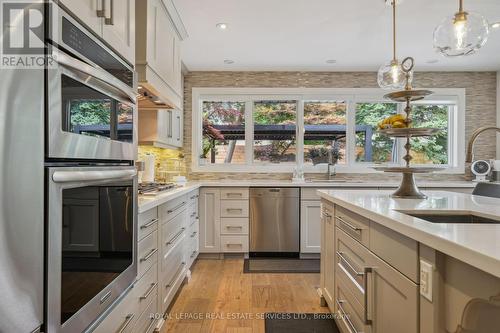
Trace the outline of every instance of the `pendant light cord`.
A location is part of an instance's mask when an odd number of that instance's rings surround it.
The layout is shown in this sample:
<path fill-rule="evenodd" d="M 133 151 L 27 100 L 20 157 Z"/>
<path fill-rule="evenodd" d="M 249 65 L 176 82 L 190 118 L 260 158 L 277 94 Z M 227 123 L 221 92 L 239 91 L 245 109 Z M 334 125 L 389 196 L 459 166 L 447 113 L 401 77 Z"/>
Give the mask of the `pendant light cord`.
<path fill-rule="evenodd" d="M 459 0 L 459 13 L 462 13 L 463 11 L 463 0 Z"/>
<path fill-rule="evenodd" d="M 398 0 L 392 0 L 393 10 L 393 50 L 393 61 L 397 61 L 396 50 L 396 1 Z M 459 0 L 461 1 L 463 0 Z"/>

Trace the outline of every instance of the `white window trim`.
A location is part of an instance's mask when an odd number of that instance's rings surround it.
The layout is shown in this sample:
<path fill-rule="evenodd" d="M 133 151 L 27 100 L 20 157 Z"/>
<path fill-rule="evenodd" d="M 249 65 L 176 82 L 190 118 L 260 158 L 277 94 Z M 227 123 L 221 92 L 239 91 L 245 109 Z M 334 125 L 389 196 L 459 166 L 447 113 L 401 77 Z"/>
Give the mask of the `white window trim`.
<path fill-rule="evenodd" d="M 382 97 L 388 92 L 378 88 L 203 88 L 192 88 L 192 159 L 191 168 L 192 172 L 215 172 L 268 173 L 279 172 L 291 173 L 300 165 L 305 173 L 326 173 L 326 165 L 312 166 L 304 163 L 303 146 L 303 121 L 297 121 L 297 146 L 296 163 L 282 164 L 253 163 L 253 100 L 298 100 L 297 119 L 303 120 L 304 100 L 344 100 L 348 102 L 346 144 L 349 149 L 346 153 L 346 165 L 336 165 L 336 172 L 341 173 L 381 173 L 372 169 L 373 163 L 355 163 L 354 126 L 354 110 L 356 102 L 391 102 Z M 202 101 L 207 99 L 214 99 L 245 102 L 245 132 L 251 135 L 246 135 L 245 144 L 245 156 L 246 164 L 219 164 L 199 165 L 199 159 L 202 141 L 202 120 L 201 111 Z M 456 103 L 456 109 L 454 113 L 450 113 L 450 128 L 449 139 L 450 158 L 451 166 L 440 172 L 444 174 L 461 174 L 465 172 L 465 117 L 466 101 L 464 88 L 430 88 L 434 93 L 431 98 L 420 103 L 446 101 L 452 101 Z"/>

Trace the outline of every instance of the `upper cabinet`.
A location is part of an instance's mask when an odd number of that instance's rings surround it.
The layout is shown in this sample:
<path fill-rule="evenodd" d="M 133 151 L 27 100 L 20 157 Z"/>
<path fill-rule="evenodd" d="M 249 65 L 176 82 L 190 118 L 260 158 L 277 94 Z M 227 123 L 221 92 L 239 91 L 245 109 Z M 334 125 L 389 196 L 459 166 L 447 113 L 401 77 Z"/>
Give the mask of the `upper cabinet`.
<path fill-rule="evenodd" d="M 60 0 L 60 2 L 76 16 L 81 21 L 85 24 L 99 36 L 119 54 L 131 64 L 135 64 L 135 0 Z"/>
<path fill-rule="evenodd" d="M 152 102 L 159 104 L 161 108 L 173 108 L 182 109 L 182 79 L 181 56 L 181 42 L 187 35 L 177 12 L 171 0 L 136 0 L 136 21 L 137 27 L 136 42 L 137 46 L 136 55 L 136 67 L 138 72 L 139 86 L 144 90 L 140 92 Z M 147 103 L 145 108 L 151 108 Z"/>

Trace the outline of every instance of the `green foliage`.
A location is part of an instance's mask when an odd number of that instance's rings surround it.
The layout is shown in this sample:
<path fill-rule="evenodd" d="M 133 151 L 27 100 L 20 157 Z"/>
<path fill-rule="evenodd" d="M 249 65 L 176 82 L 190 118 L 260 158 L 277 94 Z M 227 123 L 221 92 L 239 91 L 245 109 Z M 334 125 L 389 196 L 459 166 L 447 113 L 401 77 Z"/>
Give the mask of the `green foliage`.
<path fill-rule="evenodd" d="M 265 125 L 295 125 L 296 119 L 296 101 L 282 101 L 278 102 L 274 101 L 261 101 L 259 102 L 255 102 L 254 107 L 254 120 L 256 124 Z"/>
<path fill-rule="evenodd" d="M 76 100 L 71 102 L 70 106 L 71 120 L 71 125 L 85 125 L 106 124 L 110 124 L 110 116 L 111 102 L 103 102 L 99 100 L 95 101 L 88 101 L 90 100 L 82 101 Z"/>

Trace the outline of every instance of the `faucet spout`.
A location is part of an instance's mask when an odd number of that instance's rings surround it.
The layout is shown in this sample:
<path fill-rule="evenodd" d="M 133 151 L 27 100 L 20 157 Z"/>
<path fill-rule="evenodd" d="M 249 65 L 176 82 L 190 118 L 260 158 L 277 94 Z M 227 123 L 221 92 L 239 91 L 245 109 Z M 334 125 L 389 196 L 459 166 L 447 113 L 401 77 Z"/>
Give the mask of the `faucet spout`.
<path fill-rule="evenodd" d="M 500 132 L 500 128 L 499 127 L 491 126 L 484 126 L 486 127 L 481 127 L 475 130 L 472 134 L 469 140 L 467 149 L 466 162 L 468 163 L 472 163 L 474 159 L 474 151 L 473 153 L 474 148 L 474 144 L 479 135 L 486 131 L 491 130 L 495 130 L 496 132 Z"/>

